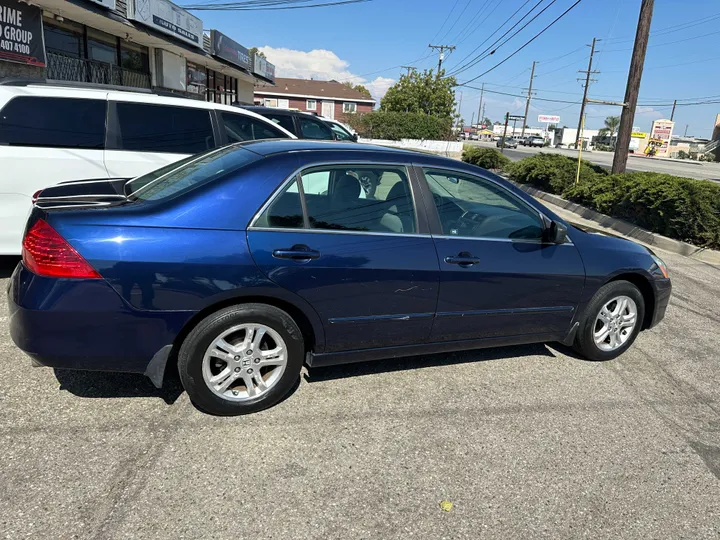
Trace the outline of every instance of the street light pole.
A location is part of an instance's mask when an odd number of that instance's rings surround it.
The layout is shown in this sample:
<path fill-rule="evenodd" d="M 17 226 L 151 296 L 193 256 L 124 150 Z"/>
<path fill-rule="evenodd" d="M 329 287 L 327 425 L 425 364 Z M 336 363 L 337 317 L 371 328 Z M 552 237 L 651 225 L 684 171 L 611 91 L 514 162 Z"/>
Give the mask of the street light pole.
<path fill-rule="evenodd" d="M 624 101 L 626 105 L 623 109 L 614 154 L 612 174 L 625 173 L 629 151 L 629 147 L 643 69 L 649 36 L 654 4 L 654 0 L 642 0 L 635 40 Z"/>

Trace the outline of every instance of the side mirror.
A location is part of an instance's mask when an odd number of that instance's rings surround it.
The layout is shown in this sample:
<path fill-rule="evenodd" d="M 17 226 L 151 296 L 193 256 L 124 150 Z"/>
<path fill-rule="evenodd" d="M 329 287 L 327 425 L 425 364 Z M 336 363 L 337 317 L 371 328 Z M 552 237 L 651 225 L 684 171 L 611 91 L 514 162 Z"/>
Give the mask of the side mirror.
<path fill-rule="evenodd" d="M 561 223 L 556 221 L 552 221 L 547 229 L 547 239 L 550 243 L 559 244 L 564 244 L 567 240 L 567 234 L 568 230 L 566 226 Z"/>
<path fill-rule="evenodd" d="M 353 133 L 355 134 L 352 134 L 352 140 L 357 143 L 359 138 L 357 133 Z"/>

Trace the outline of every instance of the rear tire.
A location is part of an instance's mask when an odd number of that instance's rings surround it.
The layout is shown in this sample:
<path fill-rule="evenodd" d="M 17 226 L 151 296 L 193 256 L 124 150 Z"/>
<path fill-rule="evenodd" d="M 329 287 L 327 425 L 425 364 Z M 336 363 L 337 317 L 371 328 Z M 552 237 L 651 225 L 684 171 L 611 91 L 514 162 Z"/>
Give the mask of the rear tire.
<path fill-rule="evenodd" d="M 613 359 L 624 353 L 634 342 L 641 329 L 645 312 L 645 304 L 642 294 L 634 284 L 622 280 L 608 283 L 600 288 L 593 297 L 586 308 L 584 317 L 580 324 L 573 348 L 587 359 L 597 361 L 604 361 Z"/>
<path fill-rule="evenodd" d="M 287 313 L 273 306 L 262 304 L 243 304 L 225 308 L 209 315 L 192 330 L 182 343 L 178 357 L 178 369 L 181 381 L 191 400 L 197 407 L 210 414 L 229 416 L 253 413 L 274 405 L 289 393 L 299 378 L 304 358 L 304 344 L 303 337 L 296 323 Z"/>

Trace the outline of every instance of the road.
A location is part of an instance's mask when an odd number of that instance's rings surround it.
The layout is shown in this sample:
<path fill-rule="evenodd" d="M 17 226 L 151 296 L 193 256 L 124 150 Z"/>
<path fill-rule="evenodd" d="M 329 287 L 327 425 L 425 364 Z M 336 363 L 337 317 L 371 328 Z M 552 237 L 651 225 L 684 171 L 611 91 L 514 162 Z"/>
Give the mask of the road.
<path fill-rule="evenodd" d="M 698 179 L 705 179 L 720 181 L 720 163 L 695 162 L 688 160 L 662 160 L 630 155 L 627 166 L 627 171 L 648 171 Z M 516 149 L 505 149 L 504 153 L 514 162 L 539 152 L 555 153 L 568 156 L 577 159 L 578 154 L 576 150 L 548 148 L 532 148 L 520 146 Z M 613 153 L 595 151 L 597 152 L 583 152 L 583 159 L 602 166 L 608 169 L 612 168 Z M 471 144 L 476 146 L 496 148 L 496 143 L 483 143 L 475 141 L 466 141 L 465 144 Z"/>
<path fill-rule="evenodd" d="M 237 418 L 216 418 L 198 412 L 176 384 L 159 392 L 142 376 L 31 368 L 28 359 L 9 341 L 7 300 L 0 296 L 0 353 L 4 375 L 0 393 L 0 538 L 180 539 L 199 538 L 327 539 L 630 538 L 717 538 L 720 533 L 720 320 L 720 269 L 672 254 L 662 254 L 670 267 L 676 290 L 663 325 L 640 336 L 632 350 L 613 362 L 585 362 L 560 346 L 532 345 L 311 370 L 288 399 L 263 413 Z M 4 294 L 15 259 L 0 261 L 0 289 Z M 454 503 L 450 513 L 439 509 L 443 499 Z"/>

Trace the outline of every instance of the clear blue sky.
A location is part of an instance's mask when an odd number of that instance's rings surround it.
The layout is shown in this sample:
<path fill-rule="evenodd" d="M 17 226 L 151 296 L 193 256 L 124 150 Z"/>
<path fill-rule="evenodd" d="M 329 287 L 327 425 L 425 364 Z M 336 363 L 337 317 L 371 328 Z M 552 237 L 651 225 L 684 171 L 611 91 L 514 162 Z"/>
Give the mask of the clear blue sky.
<path fill-rule="evenodd" d="M 400 77 L 400 65 L 413 65 L 423 69 L 437 66 L 437 55 L 426 48 L 429 43 L 455 44 L 457 48 L 445 61 L 444 68 L 453 69 L 523 4 L 525 0 L 373 0 L 367 3 L 323 8 L 276 11 L 217 12 L 196 10 L 206 29 L 217 28 L 248 47 L 263 46 L 301 51 L 330 50 L 345 64 L 331 57 L 332 70 L 364 77 L 369 83 L 381 76 L 379 84 Z M 512 59 L 472 84 L 478 86 L 485 81 L 487 91 L 521 94 L 528 84 L 532 61 L 538 61 L 534 84 L 538 98 L 579 101 L 582 95 L 577 70 L 586 69 L 592 37 L 600 38 L 594 68 L 600 71 L 590 89 L 590 98 L 621 101 L 623 96 L 641 0 L 583 0 L 576 8 Z M 646 131 L 654 118 L 669 118 L 672 100 L 720 96 L 720 47 L 720 2 L 716 0 L 656 0 L 650 41 L 640 95 L 640 106 L 634 124 Z M 493 55 L 457 76 L 459 83 L 475 77 L 501 61 L 571 5 L 575 0 L 556 0 L 552 6 Z M 719 104 L 677 107 L 675 132 L 682 134 L 689 123 L 688 135 L 710 137 Z M 577 126 L 579 105 L 535 100 L 531 108 L 531 126 L 538 113 L 561 115 L 561 125 Z M 507 110 L 516 115 L 524 112 L 524 99 L 486 92 L 486 116 L 499 121 Z M 457 100 L 462 92 L 462 114 L 468 124 L 479 103 L 479 91 L 458 87 Z M 589 105 L 587 128 L 601 128 L 605 116 L 621 113 L 618 107 Z M 325 63 L 321 58 L 301 58 L 293 75 L 311 73 L 321 78 Z M 522 15 L 518 16 L 477 51 L 486 48 Z M 529 0 L 521 15 L 539 0 Z M 552 1 L 544 0 L 533 15 Z M 285 62 L 295 62 L 291 52 Z"/>

